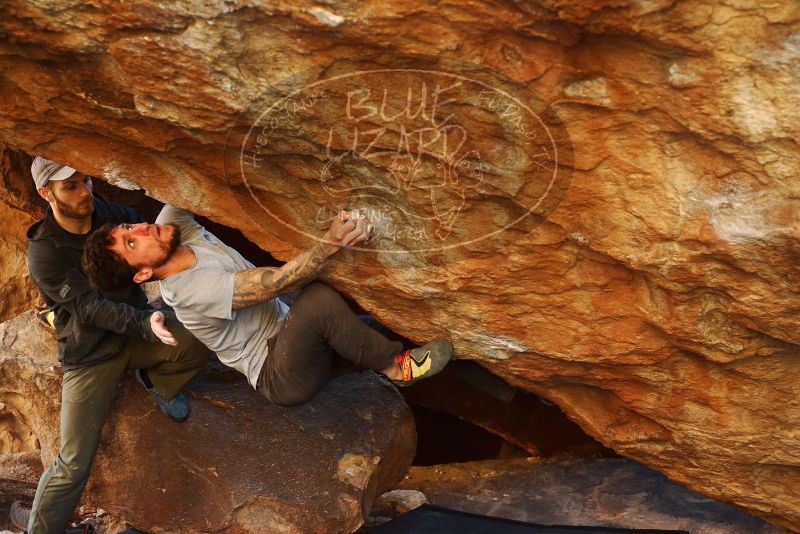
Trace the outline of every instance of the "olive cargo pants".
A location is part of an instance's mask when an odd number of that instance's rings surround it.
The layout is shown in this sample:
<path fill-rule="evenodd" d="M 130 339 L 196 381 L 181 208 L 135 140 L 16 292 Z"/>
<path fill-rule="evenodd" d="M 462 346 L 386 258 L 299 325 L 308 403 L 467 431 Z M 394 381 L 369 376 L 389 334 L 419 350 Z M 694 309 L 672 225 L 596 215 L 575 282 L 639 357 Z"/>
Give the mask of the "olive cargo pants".
<path fill-rule="evenodd" d="M 167 327 L 176 339 L 178 346 L 170 346 L 157 341 L 152 343 L 139 338 L 130 338 L 117 356 L 112 359 L 92 366 L 67 371 L 63 374 L 59 454 L 40 479 L 34 499 L 28 530 L 29 534 L 62 534 L 78 503 L 89 476 L 91 467 L 101 436 L 102 428 L 109 412 L 119 380 L 127 369 L 146 368 L 152 384 L 164 398 L 173 398 L 193 375 L 204 366 L 211 353 L 173 317 L 169 317 Z"/>

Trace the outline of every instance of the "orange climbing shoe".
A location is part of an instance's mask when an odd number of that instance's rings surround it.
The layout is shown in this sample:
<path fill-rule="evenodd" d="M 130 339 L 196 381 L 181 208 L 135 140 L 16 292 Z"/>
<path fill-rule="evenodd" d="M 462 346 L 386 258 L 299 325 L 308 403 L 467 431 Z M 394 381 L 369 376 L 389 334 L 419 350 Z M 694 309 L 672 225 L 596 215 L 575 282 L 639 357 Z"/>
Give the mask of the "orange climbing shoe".
<path fill-rule="evenodd" d="M 402 379 L 391 381 L 396 385 L 405 387 L 413 384 L 419 380 L 431 377 L 437 374 L 446 366 L 450 359 L 453 351 L 453 346 L 449 341 L 442 339 L 436 339 L 420 347 L 407 350 L 395 357 L 402 374 Z"/>

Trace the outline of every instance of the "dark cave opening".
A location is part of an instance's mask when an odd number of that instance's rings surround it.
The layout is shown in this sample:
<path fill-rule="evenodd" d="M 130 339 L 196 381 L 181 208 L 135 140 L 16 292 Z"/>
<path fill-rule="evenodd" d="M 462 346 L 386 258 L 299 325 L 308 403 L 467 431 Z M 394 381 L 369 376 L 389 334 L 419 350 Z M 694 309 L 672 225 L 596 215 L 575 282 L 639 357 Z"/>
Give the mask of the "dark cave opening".
<path fill-rule="evenodd" d="M 440 374 L 401 391 L 417 421 L 418 441 L 417 450 L 413 465 L 427 466 L 433 464 L 536 456 L 540 458 L 561 459 L 587 457 L 616 457 L 616 452 L 604 446 L 588 435 L 557 406 L 532 393 L 512 386 L 473 361 L 457 360 L 451 362 Z"/>

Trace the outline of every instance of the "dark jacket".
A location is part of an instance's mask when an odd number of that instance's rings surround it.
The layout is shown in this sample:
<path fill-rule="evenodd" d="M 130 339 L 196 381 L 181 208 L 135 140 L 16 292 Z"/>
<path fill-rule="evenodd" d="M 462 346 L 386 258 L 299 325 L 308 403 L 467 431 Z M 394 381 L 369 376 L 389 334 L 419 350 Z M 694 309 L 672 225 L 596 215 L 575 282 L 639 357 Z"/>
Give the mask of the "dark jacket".
<path fill-rule="evenodd" d="M 90 283 L 81 266 L 81 258 L 84 244 L 90 233 L 105 223 L 134 223 L 142 221 L 136 212 L 126 207 L 106 201 L 95 194 L 91 232 L 85 235 L 72 234 L 62 229 L 57 223 L 49 207 L 45 218 L 30 227 L 27 234 L 29 242 L 28 257 L 29 270 L 46 303 L 55 313 L 54 323 L 57 333 L 59 358 L 65 371 L 100 363 L 117 355 L 129 336 L 153 341 L 157 339 L 151 330 L 149 318 L 154 311 L 148 307 L 144 292 L 136 285 L 119 303 L 101 296 Z"/>

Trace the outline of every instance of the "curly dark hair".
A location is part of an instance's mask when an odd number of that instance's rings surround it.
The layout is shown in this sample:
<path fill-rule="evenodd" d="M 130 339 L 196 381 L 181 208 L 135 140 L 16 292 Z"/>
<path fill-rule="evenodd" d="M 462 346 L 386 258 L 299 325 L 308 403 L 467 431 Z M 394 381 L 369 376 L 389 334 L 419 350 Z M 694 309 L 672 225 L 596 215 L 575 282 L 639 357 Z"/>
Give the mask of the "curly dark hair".
<path fill-rule="evenodd" d="M 93 285 L 103 294 L 113 294 L 136 285 L 132 280 L 137 270 L 109 248 L 114 244 L 111 233 L 118 225 L 109 223 L 102 226 L 90 235 L 85 244 L 82 259 L 82 265 L 85 273 Z"/>

